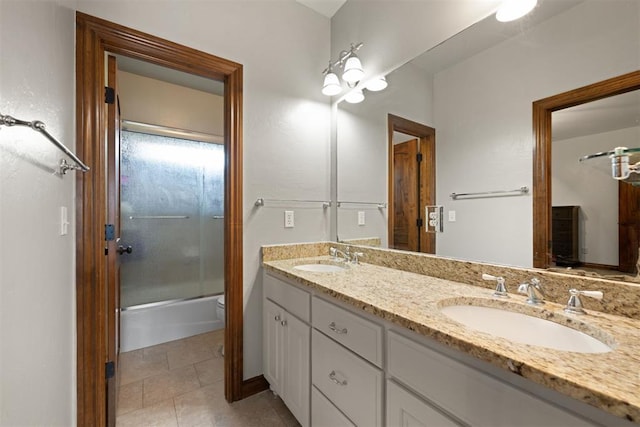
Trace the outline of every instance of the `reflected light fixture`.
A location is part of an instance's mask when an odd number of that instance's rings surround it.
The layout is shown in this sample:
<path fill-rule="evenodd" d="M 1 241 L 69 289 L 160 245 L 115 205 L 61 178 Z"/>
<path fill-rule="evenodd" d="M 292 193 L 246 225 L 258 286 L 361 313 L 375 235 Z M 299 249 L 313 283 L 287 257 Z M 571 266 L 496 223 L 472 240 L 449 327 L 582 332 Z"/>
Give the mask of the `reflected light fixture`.
<path fill-rule="evenodd" d="M 612 151 L 602 152 L 584 156 L 580 158 L 580 162 L 591 159 L 606 156 L 610 158 L 611 164 L 611 173 L 613 179 L 620 180 L 626 180 L 630 177 L 631 173 L 640 174 L 640 161 L 634 164 L 630 164 L 630 155 L 640 153 L 640 148 L 615 147 Z M 632 182 L 633 186 L 640 184 L 639 182 Z"/>
<path fill-rule="evenodd" d="M 368 82 L 365 86 L 367 90 L 375 92 L 383 90 L 388 86 L 388 84 L 385 77 L 383 76 L 372 80 Z"/>
<path fill-rule="evenodd" d="M 537 4 L 537 0 L 503 0 L 496 13 L 496 19 L 501 22 L 508 22 L 516 20 L 524 16 L 534 9 Z"/>
<path fill-rule="evenodd" d="M 339 94 L 342 90 L 342 86 L 337 74 L 334 71 L 334 69 L 342 69 L 342 80 L 351 88 L 355 87 L 364 76 L 364 71 L 360 60 L 355 53 L 362 47 L 363 43 L 356 44 L 351 44 L 350 50 L 342 51 L 337 61 L 330 61 L 328 67 L 323 71 L 324 79 L 322 94 L 329 96 L 333 96 Z"/>
<path fill-rule="evenodd" d="M 361 89 L 357 89 L 350 92 L 345 96 L 344 100 L 349 103 L 353 104 L 362 102 L 365 98 L 365 97 L 362 90 Z"/>

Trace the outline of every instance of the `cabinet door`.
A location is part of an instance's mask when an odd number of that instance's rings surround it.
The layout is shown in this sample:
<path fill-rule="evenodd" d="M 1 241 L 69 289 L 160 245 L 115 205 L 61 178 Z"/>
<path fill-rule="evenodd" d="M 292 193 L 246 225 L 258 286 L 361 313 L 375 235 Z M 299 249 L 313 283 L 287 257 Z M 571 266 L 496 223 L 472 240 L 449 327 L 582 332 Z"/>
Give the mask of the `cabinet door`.
<path fill-rule="evenodd" d="M 263 301 L 263 371 L 265 379 L 269 382 L 272 390 L 278 394 L 282 394 L 283 385 L 284 363 L 284 329 L 281 323 L 284 319 L 284 310 L 265 298 Z"/>
<path fill-rule="evenodd" d="M 391 381 L 387 381 L 387 409 L 386 413 L 387 427 L 426 427 L 430 426 L 449 427 L 455 427 L 460 425 L 436 410 L 428 404 L 396 384 Z"/>
<path fill-rule="evenodd" d="M 304 323 L 287 312 L 285 322 L 281 325 L 284 332 L 284 350 L 285 362 L 284 385 L 282 395 L 283 400 L 292 413 L 304 427 L 309 424 L 310 389 L 310 326 Z"/>

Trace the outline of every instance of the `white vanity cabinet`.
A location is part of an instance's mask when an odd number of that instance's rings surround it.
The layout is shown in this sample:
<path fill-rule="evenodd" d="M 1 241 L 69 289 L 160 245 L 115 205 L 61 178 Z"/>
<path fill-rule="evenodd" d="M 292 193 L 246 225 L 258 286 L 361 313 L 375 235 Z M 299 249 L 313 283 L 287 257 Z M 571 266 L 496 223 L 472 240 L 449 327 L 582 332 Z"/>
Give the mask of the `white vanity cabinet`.
<path fill-rule="evenodd" d="M 398 423 L 398 412 L 409 414 L 408 419 L 423 417 L 420 423 L 411 421 L 408 425 L 434 425 L 431 421 L 433 416 L 439 415 L 451 423 L 441 425 L 456 425 L 455 422 L 473 426 L 509 427 L 526 426 L 595 426 L 584 419 L 490 375 L 393 331 L 389 331 L 387 337 L 388 362 L 387 370 L 388 377 L 414 391 L 416 395 L 405 390 L 405 397 L 396 398 L 395 404 L 388 400 L 387 425 L 407 425 Z M 423 404 L 422 412 L 413 409 L 421 399 Z M 413 408 L 404 412 L 397 407 Z M 391 393 L 387 388 L 388 399 Z"/>
<path fill-rule="evenodd" d="M 296 286 L 265 272 L 264 279 L 264 352 L 263 361 L 264 375 L 273 390 L 278 393 L 302 426 L 323 427 L 357 426 L 362 427 L 389 426 L 483 426 L 500 427 L 539 426 L 552 427 L 631 425 L 626 421 L 451 348 L 311 289 Z"/>
<path fill-rule="evenodd" d="M 384 425 L 383 417 L 384 373 L 382 369 L 383 341 L 383 330 L 382 326 L 318 297 L 314 296 L 312 300 L 312 383 L 334 406 L 356 425 L 371 427 Z M 323 409 L 312 407 L 312 419 L 316 417 L 315 412 Z"/>
<path fill-rule="evenodd" d="M 271 388 L 275 393 L 279 394 L 284 402 L 303 427 L 309 426 L 310 406 L 310 340 L 309 309 L 310 294 L 265 273 L 264 278 L 263 320 L 263 370 L 265 379 L 269 382 Z"/>

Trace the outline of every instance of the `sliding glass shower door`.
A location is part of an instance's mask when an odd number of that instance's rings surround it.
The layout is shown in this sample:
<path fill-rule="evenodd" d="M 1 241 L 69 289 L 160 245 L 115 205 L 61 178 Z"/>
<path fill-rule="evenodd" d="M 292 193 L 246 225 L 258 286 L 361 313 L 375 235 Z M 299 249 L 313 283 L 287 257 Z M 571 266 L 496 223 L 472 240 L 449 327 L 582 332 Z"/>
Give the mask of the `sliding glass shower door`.
<path fill-rule="evenodd" d="M 223 261 L 224 246 L 224 149 L 223 145 L 127 131 L 121 132 L 121 245 L 133 247 L 132 253 L 121 258 L 121 305 L 123 309 L 145 304 L 187 299 L 224 293 Z"/>

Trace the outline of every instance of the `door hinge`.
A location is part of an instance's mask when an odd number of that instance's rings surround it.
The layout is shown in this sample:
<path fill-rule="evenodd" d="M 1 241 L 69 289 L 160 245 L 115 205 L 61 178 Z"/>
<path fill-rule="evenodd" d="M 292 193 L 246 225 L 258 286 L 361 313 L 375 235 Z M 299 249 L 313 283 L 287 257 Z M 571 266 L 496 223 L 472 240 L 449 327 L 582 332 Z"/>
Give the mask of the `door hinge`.
<path fill-rule="evenodd" d="M 115 100 L 115 92 L 114 88 L 106 86 L 105 89 L 105 103 L 110 104 L 114 104 Z"/>
<path fill-rule="evenodd" d="M 115 240 L 115 226 L 112 224 L 105 224 L 105 240 L 107 241 L 111 241 Z"/>
<path fill-rule="evenodd" d="M 416 159 L 418 163 L 422 162 L 423 158 L 423 157 L 422 153 L 417 153 L 416 158 Z"/>
<path fill-rule="evenodd" d="M 419 227 L 419 228 L 423 226 L 423 220 L 422 218 L 418 218 L 417 221 L 417 227 Z"/>
<path fill-rule="evenodd" d="M 115 364 L 113 361 L 109 361 L 105 363 L 105 377 L 107 380 L 113 378 L 115 375 Z"/>

